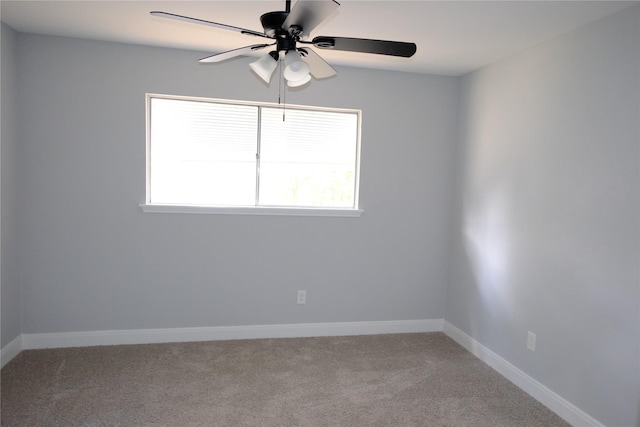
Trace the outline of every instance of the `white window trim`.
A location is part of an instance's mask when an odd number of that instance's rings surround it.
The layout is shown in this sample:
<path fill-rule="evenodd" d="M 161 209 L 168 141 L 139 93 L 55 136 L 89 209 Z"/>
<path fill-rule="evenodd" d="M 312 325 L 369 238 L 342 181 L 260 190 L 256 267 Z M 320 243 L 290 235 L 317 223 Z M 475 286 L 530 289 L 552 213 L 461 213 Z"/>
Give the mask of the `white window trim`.
<path fill-rule="evenodd" d="M 272 107 L 282 105 L 271 103 L 261 102 L 235 101 L 198 97 L 171 95 L 155 93 L 147 93 L 145 102 L 147 138 L 146 145 L 146 194 L 144 203 L 138 205 L 144 213 L 195 214 L 251 215 L 292 216 L 343 217 L 360 217 L 365 210 L 358 208 L 274 207 L 262 206 L 210 206 L 167 204 L 155 204 L 150 202 L 150 181 L 149 164 L 150 160 L 149 153 L 151 142 L 149 136 L 150 117 L 149 112 L 151 98 L 156 97 L 170 98 L 179 100 L 200 101 L 212 101 L 240 105 L 258 105 Z M 359 200 L 361 139 L 361 127 L 358 125 L 358 141 L 356 146 L 357 154 L 355 191 L 354 198 L 357 207 Z M 335 111 L 356 112 L 359 117 L 358 122 L 361 123 L 361 111 L 348 109 L 334 108 L 325 108 L 329 111 Z M 311 109 L 322 108 L 290 104 L 290 107 L 300 109 Z"/>
<path fill-rule="evenodd" d="M 360 217 L 365 210 L 359 209 L 341 209 L 317 208 L 265 207 L 261 206 L 253 207 L 228 207 L 185 205 L 165 205 L 157 204 L 143 203 L 139 205 L 143 212 L 148 213 L 192 214 L 220 214 L 243 215 L 266 215 L 289 216 L 310 216 L 333 217 Z"/>

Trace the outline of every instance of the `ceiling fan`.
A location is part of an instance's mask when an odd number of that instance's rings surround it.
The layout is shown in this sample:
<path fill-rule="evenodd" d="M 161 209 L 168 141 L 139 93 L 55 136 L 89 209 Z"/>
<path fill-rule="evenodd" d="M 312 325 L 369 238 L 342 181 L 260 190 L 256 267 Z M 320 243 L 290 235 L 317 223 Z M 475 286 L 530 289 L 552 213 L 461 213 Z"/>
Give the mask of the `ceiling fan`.
<path fill-rule="evenodd" d="M 336 0 L 298 0 L 291 8 L 291 0 L 285 0 L 286 10 L 265 13 L 260 18 L 263 28 L 262 32 L 161 11 L 151 11 L 151 15 L 238 32 L 242 34 L 274 40 L 270 43 L 255 44 L 219 53 L 200 59 L 201 63 L 215 63 L 270 47 L 275 47 L 249 66 L 268 84 L 275 69 L 280 61 L 284 61 L 283 75 L 289 87 L 299 87 L 309 82 L 312 76 L 317 79 L 327 78 L 336 75 L 336 71 L 319 55 L 308 47 L 314 46 L 315 48 L 386 55 L 409 58 L 416 52 L 416 43 L 411 43 L 383 40 L 327 36 L 318 36 L 309 41 L 305 40 L 315 28 L 333 13 L 340 5 Z"/>

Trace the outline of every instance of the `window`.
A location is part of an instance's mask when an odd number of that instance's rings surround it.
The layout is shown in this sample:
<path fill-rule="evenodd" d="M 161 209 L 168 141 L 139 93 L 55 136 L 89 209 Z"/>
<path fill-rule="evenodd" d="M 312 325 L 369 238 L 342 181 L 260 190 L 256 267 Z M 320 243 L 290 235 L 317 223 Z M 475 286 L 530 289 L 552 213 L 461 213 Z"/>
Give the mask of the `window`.
<path fill-rule="evenodd" d="M 147 95 L 147 206 L 169 206 L 235 208 L 262 208 L 336 210 L 357 210 L 359 158 L 360 111 L 350 110 L 243 103 L 209 99 Z"/>

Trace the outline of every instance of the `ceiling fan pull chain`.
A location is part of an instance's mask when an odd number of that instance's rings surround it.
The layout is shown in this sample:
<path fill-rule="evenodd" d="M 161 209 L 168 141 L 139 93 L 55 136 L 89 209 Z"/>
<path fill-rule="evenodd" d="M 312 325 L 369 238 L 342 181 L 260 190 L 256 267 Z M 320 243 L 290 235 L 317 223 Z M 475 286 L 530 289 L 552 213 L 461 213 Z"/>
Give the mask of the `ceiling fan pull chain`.
<path fill-rule="evenodd" d="M 279 64 L 278 69 L 279 67 L 278 74 L 279 72 L 278 97 L 278 102 L 279 106 L 281 104 L 282 88 L 282 82 L 283 78 L 282 69 L 282 59 L 279 59 Z"/>
<path fill-rule="evenodd" d="M 284 78 L 283 73 L 284 65 L 283 63 L 284 61 L 281 57 L 279 60 L 279 88 L 278 105 L 282 105 L 283 113 L 283 123 L 285 120 L 285 115 L 286 95 L 286 85 L 283 85 Z"/>
<path fill-rule="evenodd" d="M 283 123 L 285 120 L 286 102 L 287 85 L 283 85 L 283 98 L 282 108 L 282 112 L 283 118 L 282 116 Z"/>

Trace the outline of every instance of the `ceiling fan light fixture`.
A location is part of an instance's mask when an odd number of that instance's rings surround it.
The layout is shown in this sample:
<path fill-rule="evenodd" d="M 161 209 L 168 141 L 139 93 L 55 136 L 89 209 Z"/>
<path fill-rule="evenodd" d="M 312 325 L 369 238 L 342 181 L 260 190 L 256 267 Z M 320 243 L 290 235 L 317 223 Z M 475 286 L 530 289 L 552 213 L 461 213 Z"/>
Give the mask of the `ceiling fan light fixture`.
<path fill-rule="evenodd" d="M 287 86 L 290 87 L 298 87 L 302 86 L 307 83 L 311 80 L 311 77 L 308 73 L 306 77 L 296 81 L 287 80 Z"/>
<path fill-rule="evenodd" d="M 283 74 L 285 79 L 292 82 L 296 82 L 309 77 L 309 65 L 304 61 L 302 59 L 301 55 L 295 50 L 291 50 L 286 53 L 285 58 L 285 66 Z"/>
<path fill-rule="evenodd" d="M 269 84 L 274 71 L 279 63 L 274 58 L 272 54 L 274 52 L 270 52 L 260 57 L 258 60 L 251 63 L 249 65 L 254 72 L 268 84 Z"/>

